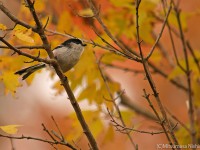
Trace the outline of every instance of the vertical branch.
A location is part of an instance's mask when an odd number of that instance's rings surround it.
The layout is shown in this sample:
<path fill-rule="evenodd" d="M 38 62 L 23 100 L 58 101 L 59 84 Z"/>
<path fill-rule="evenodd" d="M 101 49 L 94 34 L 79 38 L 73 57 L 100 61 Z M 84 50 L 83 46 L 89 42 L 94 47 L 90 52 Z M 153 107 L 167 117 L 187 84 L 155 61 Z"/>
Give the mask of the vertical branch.
<path fill-rule="evenodd" d="M 144 94 L 144 98 L 148 101 L 149 105 L 155 114 L 160 123 L 160 124 L 163 129 L 166 136 L 168 140 L 170 145 L 172 145 L 171 139 L 170 138 L 168 134 L 164 124 L 165 122 L 165 120 L 160 118 L 160 117 L 157 111 L 153 105 L 149 97 L 151 95 L 147 94 L 147 93 L 145 89 L 143 89 Z M 173 146 L 172 149 L 174 149 Z"/>
<path fill-rule="evenodd" d="M 185 74 L 186 74 L 188 90 L 189 107 L 188 114 L 189 115 L 190 127 L 191 132 L 190 133 L 192 144 L 196 144 L 197 143 L 196 138 L 195 121 L 194 110 L 194 106 L 192 96 L 191 78 L 191 72 L 189 62 L 188 53 L 186 44 L 185 39 L 183 32 L 182 26 L 180 18 L 180 11 L 176 5 L 175 4 L 174 9 L 176 13 L 176 16 L 178 24 L 180 35 L 181 40 L 184 54 L 186 69 Z M 197 149 L 195 148 L 193 148 L 193 150 Z"/>
<path fill-rule="evenodd" d="M 119 118 L 123 126 L 126 127 L 125 123 L 122 116 L 121 112 L 118 105 L 116 103 L 114 98 L 112 94 L 109 86 L 105 76 L 100 66 L 101 57 L 98 61 L 96 55 L 95 56 L 95 51 L 94 53 L 95 57 L 97 61 L 98 68 L 100 72 L 100 73 L 105 85 L 111 99 L 113 104 L 114 104 L 114 106 L 119 116 Z M 137 150 L 137 144 L 135 144 L 129 132 L 126 133 L 126 134 L 131 142 L 134 148 Z"/>
<path fill-rule="evenodd" d="M 148 62 L 144 57 L 141 46 L 141 42 L 143 41 L 140 41 L 139 22 L 138 24 L 139 16 L 139 6 L 141 2 L 141 0 L 136 0 L 136 37 L 139 50 L 142 61 L 143 67 L 148 81 L 151 88 L 153 92 L 154 97 L 155 97 L 161 112 L 162 116 L 163 120 L 164 118 L 164 122 L 166 126 L 165 128 L 164 124 L 162 127 L 165 132 L 167 127 L 169 131 L 169 133 L 175 145 L 178 145 L 178 142 L 175 136 L 170 123 L 167 117 L 167 115 L 164 108 L 159 96 L 159 93 L 158 93 L 154 82 L 151 76 L 151 74 L 149 70 Z M 173 144 L 170 139 L 168 133 L 166 133 L 166 136 L 170 144 Z M 162 122 L 161 123 L 162 125 Z"/>
<path fill-rule="evenodd" d="M 59 77 L 64 88 L 69 97 L 71 103 L 75 111 L 77 117 L 80 123 L 83 130 L 83 131 L 87 137 L 90 144 L 93 150 L 98 150 L 98 147 L 93 135 L 90 130 L 89 127 L 86 122 L 79 105 L 69 85 L 68 79 L 66 77 L 63 73 L 57 61 L 56 60 L 54 64 L 52 64 L 56 72 Z M 31 12 L 37 27 L 37 32 L 39 35 L 43 43 L 44 47 L 48 54 L 50 58 L 54 59 L 54 56 L 52 51 L 51 50 L 50 45 L 45 34 L 45 30 L 38 17 L 35 11 L 34 4 L 34 0 L 32 3 L 31 0 L 25 0 L 26 3 Z"/>
<path fill-rule="evenodd" d="M 168 17 L 171 11 L 172 6 L 170 5 L 169 9 L 168 10 L 164 21 L 160 32 L 157 38 L 156 39 L 156 40 L 150 51 L 148 55 L 145 59 L 148 60 L 150 58 L 154 51 L 156 46 L 157 46 L 158 43 L 161 37 L 163 32 L 168 19 Z"/>
<path fill-rule="evenodd" d="M 176 62 L 176 63 L 180 69 L 184 72 L 185 72 L 185 70 L 183 66 L 181 66 L 180 62 L 179 62 L 177 54 L 174 40 L 172 34 L 172 30 L 168 21 L 166 23 L 168 30 L 170 39 L 172 46 L 172 48 Z M 166 14 L 165 5 L 166 5 L 164 1 L 162 0 L 162 6 L 165 14 Z M 170 6 L 172 4 L 172 0 L 170 2 Z"/>
<path fill-rule="evenodd" d="M 190 44 L 188 40 L 186 43 L 186 44 L 191 54 L 198 69 L 198 70 L 200 74 L 200 69 L 199 60 L 195 54 L 193 49 Z"/>
<path fill-rule="evenodd" d="M 111 32 L 104 23 L 99 14 L 99 11 L 97 10 L 95 5 L 94 4 L 93 0 L 87 0 L 89 5 L 89 6 L 94 14 L 95 14 L 94 16 L 103 29 L 104 31 L 115 44 L 128 56 L 130 55 L 134 60 L 139 61 L 141 60 L 136 56 L 134 52 L 131 52 L 133 51 L 125 48 L 127 47 L 124 47 L 124 46 Z"/>

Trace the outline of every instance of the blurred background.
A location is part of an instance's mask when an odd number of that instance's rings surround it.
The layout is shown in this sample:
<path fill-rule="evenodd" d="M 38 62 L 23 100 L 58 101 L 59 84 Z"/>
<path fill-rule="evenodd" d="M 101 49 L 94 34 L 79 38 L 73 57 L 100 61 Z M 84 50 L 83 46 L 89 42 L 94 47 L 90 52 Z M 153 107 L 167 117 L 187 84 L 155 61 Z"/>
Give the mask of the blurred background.
<path fill-rule="evenodd" d="M 18 135 L 23 135 L 44 138 L 49 138 L 41 126 L 42 122 L 50 130 L 56 130 L 55 125 L 50 117 L 53 115 L 63 134 L 67 136 L 70 130 L 73 130 L 72 126 L 73 122 L 68 116 L 73 112 L 71 105 L 67 99 L 67 95 L 63 92 L 58 95 L 54 87 L 54 83 L 59 79 L 55 76 L 51 77 L 51 72 L 45 69 L 35 75 L 30 85 L 22 80 L 21 85 L 16 91 L 14 97 L 10 94 L 5 94 L 4 89 L 4 85 L 0 82 L 0 125 L 16 124 L 23 125 L 19 130 Z M 125 89 L 125 94 L 130 98 L 131 102 L 146 110 L 151 111 L 148 104 L 142 96 L 144 87 L 147 91 L 151 91 L 143 74 L 137 74 L 113 68 L 107 68 L 106 72 L 112 80 L 120 83 L 121 89 Z M 168 82 L 170 81 L 162 77 L 158 74 L 153 74 L 154 79 L 160 96 L 163 103 L 171 113 L 172 113 L 184 123 L 188 123 L 188 111 L 186 103 L 188 99 L 186 93 Z M 187 18 L 187 28 L 185 31 L 185 35 L 195 50 L 200 48 L 199 36 L 200 32 L 200 17 L 199 15 L 200 1 L 194 0 L 189 2 L 186 0 L 180 0 L 180 7 L 183 12 L 191 13 L 197 13 Z M 119 132 L 115 132 L 110 140 L 105 141 L 104 136 L 106 133 L 99 134 L 96 138 L 101 149 L 104 150 L 117 149 L 122 150 L 128 150 L 132 149 L 132 146 L 126 135 Z M 13 143 L 15 149 L 26 150 L 24 149 L 35 150 L 49 150 L 54 148 L 46 143 L 30 140 L 11 140 L 0 137 L 0 149 L 5 150 L 10 150 Z M 144 150 L 144 149 L 153 150 L 157 149 L 156 144 L 162 144 L 168 142 L 163 134 L 157 135 L 152 135 L 132 132 L 131 135 L 133 141 L 139 145 L 139 149 Z M 133 126 L 140 130 L 152 131 L 162 129 L 155 122 L 131 110 L 134 116 L 130 121 Z M 40 15 L 49 15 L 48 13 L 56 15 L 60 15 L 58 10 L 64 10 L 71 11 L 68 5 L 69 1 L 60 0 L 54 1 L 51 0 L 45 3 L 50 5 L 45 6 L 46 10 Z M 22 1 L 4 0 L 1 2 L 14 14 L 22 19 L 23 17 L 20 11 L 22 11 L 21 7 Z M 86 110 L 96 110 L 97 108 L 96 103 L 90 103 L 86 100 L 80 102 L 81 109 Z M 167 31 L 165 31 L 161 39 L 161 43 L 164 45 L 165 49 L 171 51 L 168 53 L 172 53 Z M 83 135 L 76 139 L 76 144 L 83 149 L 88 149 L 87 139 Z M 0 11 L 0 23 L 4 24 L 8 27 L 13 27 L 13 23 Z M 123 62 L 116 62 L 122 66 L 126 66 L 127 68 L 142 69 L 142 67 L 130 61 Z M 66 19 L 63 24 L 71 26 L 75 24 L 79 24 L 82 20 L 75 19 L 70 21 Z M 92 39 L 95 33 L 90 33 L 85 32 L 76 35 L 88 39 Z M 50 36 L 49 38 L 53 46 L 57 45 L 62 40 L 66 38 L 62 38 L 54 40 L 55 36 Z M 109 8 L 104 0 L 100 0 L 101 10 L 108 9 L 112 9 L 112 7 Z M 65 29 L 61 30 L 50 24 L 47 28 L 64 33 Z M 176 38 L 176 49 L 182 49 L 181 44 Z M 168 69 L 165 65 L 165 59 L 164 61 L 159 62 L 161 67 L 166 67 L 166 71 Z M 161 25 L 156 25 L 154 30 L 158 33 Z M 52 17 L 52 22 L 59 22 L 55 16 Z M 121 110 L 130 109 L 125 106 L 120 105 Z M 101 119 L 108 123 L 110 119 L 102 117 Z M 79 27 L 83 30 L 88 29 L 83 22 L 84 26 Z M 74 0 L 70 2 L 73 4 L 80 2 Z M 92 46 L 87 49 L 87 51 L 92 51 L 93 47 Z M 151 46 L 144 45 L 145 50 Z M 60 146 L 59 149 L 66 149 L 68 148 Z M 0 52 L 3 55 L 2 49 Z M 85 65 L 87 68 L 87 61 Z M 25 14 L 25 19 L 27 19 Z"/>

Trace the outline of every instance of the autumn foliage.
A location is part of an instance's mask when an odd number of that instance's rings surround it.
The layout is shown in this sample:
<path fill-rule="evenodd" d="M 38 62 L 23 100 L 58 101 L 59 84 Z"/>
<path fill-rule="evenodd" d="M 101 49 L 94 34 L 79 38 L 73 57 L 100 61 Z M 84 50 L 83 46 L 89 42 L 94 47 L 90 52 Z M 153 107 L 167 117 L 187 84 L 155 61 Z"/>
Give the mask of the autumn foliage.
<path fill-rule="evenodd" d="M 53 116 L 52 122 L 56 125 L 57 133 L 49 132 L 48 124 L 43 124 L 44 131 L 49 139 L 46 143 L 53 147 L 64 149 L 67 147 L 71 149 L 116 149 L 117 142 L 120 143 L 118 149 L 155 149 L 160 144 L 178 145 L 199 144 L 200 134 L 199 112 L 200 108 L 199 94 L 200 84 L 199 45 L 190 40 L 190 30 L 193 26 L 188 23 L 190 19 L 199 16 L 199 9 L 184 11 L 184 2 L 172 0 L 168 1 L 144 0 L 101 0 L 97 1 L 91 0 L 81 0 L 77 1 L 63 0 L 54 1 L 38 0 L 33 1 L 29 0 L 21 0 L 19 14 L 14 14 L 0 1 L 0 8 L 2 13 L 12 20 L 13 25 L 6 25 L 1 19 L 0 26 L 1 33 L 0 81 L 3 85 L 2 92 L 6 97 L 12 96 L 15 100 L 21 98 L 15 94 L 23 87 L 25 82 L 31 87 L 36 74 L 32 75 L 24 81 L 14 73 L 22 68 L 41 62 L 49 63 L 54 69 L 47 70 L 52 81 L 55 97 L 58 97 L 64 93 L 69 94 L 61 101 L 69 101 L 73 104 L 65 107 L 74 107 L 73 111 L 64 113 L 59 125 L 56 121 L 57 116 Z M 50 61 L 50 51 L 65 40 L 74 37 L 82 40 L 87 46 L 78 64 L 68 72 L 63 75 L 58 66 Z M 0 136 L 12 139 L 25 139 L 36 140 L 31 136 L 26 136 L 18 130 L 24 128 L 24 124 L 0 124 Z M 32 6 L 43 28 L 40 29 L 33 12 L 31 12 Z M 70 127 L 60 127 L 66 122 Z M 77 112 L 80 103 L 84 103 Z M 60 80 L 52 80 L 58 76 Z M 68 80 L 64 80 L 63 76 L 67 76 Z M 17 20 L 12 19 L 11 13 Z M 43 40 L 45 34 L 47 41 Z M 37 138 L 41 142 L 43 138 Z M 83 107 L 91 108 L 85 110 Z M 155 139 L 151 141 L 152 135 Z M 51 114 L 46 118 L 51 118 Z M 73 105 L 76 101 L 77 106 Z"/>

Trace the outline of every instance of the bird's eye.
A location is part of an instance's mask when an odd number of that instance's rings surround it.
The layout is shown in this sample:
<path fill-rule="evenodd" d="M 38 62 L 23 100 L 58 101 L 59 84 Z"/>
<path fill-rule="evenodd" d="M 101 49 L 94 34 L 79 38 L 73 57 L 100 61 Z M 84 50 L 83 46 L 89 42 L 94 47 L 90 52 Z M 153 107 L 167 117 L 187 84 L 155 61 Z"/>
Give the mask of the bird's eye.
<path fill-rule="evenodd" d="M 66 45 L 70 48 L 72 47 L 72 44 L 70 44 Z"/>

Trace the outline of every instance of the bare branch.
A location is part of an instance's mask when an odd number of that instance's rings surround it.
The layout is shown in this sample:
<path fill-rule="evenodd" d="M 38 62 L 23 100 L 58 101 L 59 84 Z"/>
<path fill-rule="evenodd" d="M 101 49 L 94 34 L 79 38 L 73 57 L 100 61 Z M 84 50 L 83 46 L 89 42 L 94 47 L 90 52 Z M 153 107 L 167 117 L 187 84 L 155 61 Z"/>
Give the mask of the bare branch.
<path fill-rule="evenodd" d="M 168 19 L 168 17 L 171 11 L 172 6 L 170 5 L 169 9 L 168 7 L 168 12 L 167 13 L 164 21 L 160 32 L 155 42 L 150 51 L 150 52 L 145 59 L 148 60 L 151 56 L 153 54 L 154 50 L 158 43 L 161 37 L 163 32 Z"/>
<path fill-rule="evenodd" d="M 42 46 L 15 46 L 16 49 L 44 49 L 44 47 Z M 10 49 L 10 47 L 6 46 L 0 45 L 0 48 L 6 49 Z"/>
<path fill-rule="evenodd" d="M 53 116 L 51 116 L 51 117 L 53 121 L 56 126 L 57 130 L 58 130 L 60 135 L 61 135 L 61 140 L 64 141 L 65 141 L 64 137 L 61 131 L 60 132 L 60 127 L 59 129 L 58 125 L 55 120 Z"/>
<path fill-rule="evenodd" d="M 120 50 L 116 48 L 111 44 L 108 42 L 102 37 L 101 36 L 101 35 L 97 33 L 94 29 L 93 27 L 93 30 L 98 37 L 105 43 L 109 46 L 108 47 L 112 48 L 108 50 L 112 52 L 114 52 L 114 53 L 122 56 L 128 59 L 138 61 L 136 62 L 141 62 L 140 58 L 136 56 L 129 56 L 129 55 L 125 53 L 120 51 Z M 94 42 L 93 43 L 94 45 Z"/>
<path fill-rule="evenodd" d="M 37 32 L 37 29 L 34 27 L 18 19 L 17 17 L 10 13 L 10 11 L 5 7 L 4 7 L 2 2 L 0 2 L 0 9 L 3 13 L 4 11 L 4 14 L 8 16 L 15 24 L 18 24 L 23 26 L 29 29 L 30 29 L 31 27 L 32 31 Z"/>
<path fill-rule="evenodd" d="M 196 144 L 197 143 L 196 134 L 194 112 L 194 107 L 192 95 L 191 78 L 191 72 L 189 62 L 189 58 L 188 54 L 187 47 L 183 31 L 180 17 L 180 11 L 178 7 L 179 6 L 174 4 L 174 12 L 175 10 L 176 17 L 178 24 L 180 35 L 180 37 L 182 44 L 185 60 L 186 70 L 185 69 L 185 74 L 187 78 L 188 91 L 189 107 L 188 116 L 189 114 L 190 128 L 191 132 L 190 133 L 192 144 Z M 194 150 L 196 149 L 194 148 L 193 148 Z"/>
<path fill-rule="evenodd" d="M 115 44 L 124 52 L 126 53 L 127 51 L 130 55 L 130 52 L 132 55 L 131 56 L 133 60 L 140 62 L 142 60 L 133 53 L 132 53 L 133 52 L 128 50 L 122 45 L 124 44 L 119 43 L 121 42 L 117 40 L 119 39 L 115 38 L 115 37 L 106 26 L 102 20 L 99 14 L 99 11 L 95 6 L 92 0 L 87 0 L 89 5 L 89 6 L 93 12 L 93 14 L 97 14 L 94 16 L 101 26 L 106 34 L 111 38 L 109 39 L 112 39 Z M 126 55 L 130 57 L 127 53 Z"/>
<path fill-rule="evenodd" d="M 119 116 L 119 118 L 124 127 L 126 127 L 125 123 L 124 121 L 120 110 L 119 107 L 115 101 L 114 97 L 113 97 L 112 93 L 108 84 L 108 82 L 105 75 L 104 74 L 100 66 L 100 64 L 102 56 L 98 61 L 97 58 L 94 51 L 93 51 L 97 62 L 98 68 L 100 72 L 101 76 L 103 80 L 109 95 L 112 103 L 113 103 L 116 110 Z M 137 145 L 136 147 L 137 144 L 135 144 L 130 134 L 131 133 L 126 133 L 130 141 L 135 149 L 136 149 Z"/>
<path fill-rule="evenodd" d="M 5 40 L 4 41 L 4 37 L 0 37 L 0 41 L 1 41 L 16 53 L 19 55 L 22 55 L 32 59 L 39 62 L 43 62 L 48 64 L 52 64 L 53 62 L 53 60 L 41 59 L 43 58 L 33 56 L 27 53 L 23 52 L 20 50 L 16 48 L 9 43 Z"/>
<path fill-rule="evenodd" d="M 199 60 L 195 54 L 193 49 L 190 44 L 189 41 L 186 41 L 186 44 L 191 54 L 198 69 L 198 70 L 200 74 L 200 69 Z"/>
<path fill-rule="evenodd" d="M 114 118 L 109 110 L 107 109 L 109 115 L 111 119 L 110 121 L 114 124 L 113 125 L 116 129 L 118 131 L 122 133 L 126 133 L 124 134 L 128 133 L 133 132 L 131 131 L 141 133 L 154 135 L 157 134 L 162 134 L 166 132 L 164 131 L 147 131 L 134 129 L 134 127 L 132 128 L 125 127 L 117 122 Z M 175 129 L 177 125 L 177 124 L 172 128 Z"/>
<path fill-rule="evenodd" d="M 186 130 L 190 133 L 191 132 L 189 128 L 182 122 L 174 115 L 167 109 L 166 108 L 167 113 L 175 120 Z"/>
<path fill-rule="evenodd" d="M 21 135 L 23 136 L 13 136 L 0 134 L 0 138 L 1 137 L 12 139 L 22 139 L 33 140 L 42 142 L 51 144 L 52 145 L 63 145 L 68 147 L 73 150 L 78 150 L 71 145 L 71 144 L 63 142 L 55 141 L 47 140 L 39 138 L 27 136 Z"/>
<path fill-rule="evenodd" d="M 162 102 L 161 102 L 159 94 L 157 90 L 154 82 L 152 78 L 151 74 L 149 70 L 149 67 L 148 62 L 144 57 L 141 45 L 140 35 L 139 28 L 139 10 L 140 2 L 142 1 L 136 0 L 136 37 L 139 50 L 142 61 L 143 66 L 146 76 L 146 77 L 151 88 L 154 96 L 155 97 L 163 118 L 164 122 L 162 122 L 160 123 L 164 131 L 170 145 L 172 145 L 173 144 L 167 132 L 167 130 L 168 129 L 170 131 L 169 133 L 175 144 L 178 145 L 178 142 L 171 127 L 170 121 L 168 120 L 167 115 L 163 106 Z M 160 121 L 161 120 L 158 114 L 157 114 L 155 110 L 154 112 Z M 144 92 L 146 98 L 147 100 L 149 96 Z M 152 105 L 150 105 L 152 109 L 153 109 Z M 165 128 L 165 124 L 166 126 Z"/>
<path fill-rule="evenodd" d="M 68 79 L 67 78 L 63 73 L 60 66 L 59 65 L 56 60 L 56 62 L 53 65 L 54 68 L 56 72 L 59 77 L 64 88 L 69 97 L 71 103 L 75 111 L 77 117 L 81 125 L 84 132 L 87 137 L 89 142 L 94 150 L 98 150 L 98 147 L 93 135 L 90 130 L 89 127 L 86 122 L 83 115 L 79 105 L 69 85 Z M 26 0 L 29 8 L 31 12 L 35 22 L 37 26 L 38 32 L 39 35 L 43 43 L 44 47 L 48 54 L 50 58 L 55 59 L 53 53 L 50 48 L 50 45 L 48 41 L 46 36 L 45 31 L 37 15 L 34 7 L 34 3 L 30 0 Z"/>

